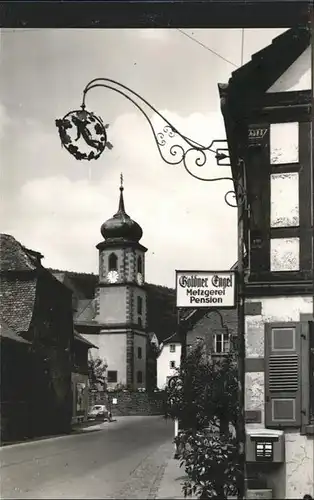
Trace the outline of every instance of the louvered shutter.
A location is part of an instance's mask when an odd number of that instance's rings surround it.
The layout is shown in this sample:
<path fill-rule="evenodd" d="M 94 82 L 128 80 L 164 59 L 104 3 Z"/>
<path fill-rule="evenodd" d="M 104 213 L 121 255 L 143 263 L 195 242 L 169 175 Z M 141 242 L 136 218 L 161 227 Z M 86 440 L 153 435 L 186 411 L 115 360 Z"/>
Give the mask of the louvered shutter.
<path fill-rule="evenodd" d="M 310 392 L 309 396 L 310 416 L 310 423 L 314 423 L 314 322 L 310 320 L 309 325 L 309 380 L 309 386 Z"/>
<path fill-rule="evenodd" d="M 301 339 L 300 324 L 296 323 L 273 323 L 265 326 L 265 426 L 274 428 L 283 427 L 299 427 L 301 423 Z"/>

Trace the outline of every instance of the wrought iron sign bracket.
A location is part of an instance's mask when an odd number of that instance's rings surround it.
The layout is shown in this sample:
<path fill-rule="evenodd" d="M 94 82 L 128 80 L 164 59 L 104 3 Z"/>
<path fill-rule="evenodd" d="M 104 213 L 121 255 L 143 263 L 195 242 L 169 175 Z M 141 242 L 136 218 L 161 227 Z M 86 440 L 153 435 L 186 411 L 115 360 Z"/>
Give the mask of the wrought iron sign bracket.
<path fill-rule="evenodd" d="M 208 166 L 207 162 L 209 153 L 214 155 L 218 166 L 230 166 L 230 158 L 226 140 L 213 139 L 209 145 L 205 146 L 184 135 L 144 98 L 126 86 L 114 80 L 107 78 L 96 78 L 88 83 L 83 91 L 83 98 L 80 108 L 69 112 L 62 118 L 55 121 L 63 147 L 78 160 L 96 160 L 101 156 L 105 149 L 112 149 L 112 145 L 107 139 L 107 130 L 109 126 L 104 124 L 103 120 L 92 112 L 86 110 L 86 96 L 90 90 L 101 87 L 111 90 L 121 95 L 134 105 L 144 116 L 150 127 L 159 153 L 163 161 L 170 165 L 182 165 L 189 174 L 196 179 L 207 182 L 214 182 L 224 180 L 229 180 L 234 184 L 237 194 L 232 189 L 225 194 L 225 201 L 229 206 L 236 207 L 244 202 L 245 194 L 243 188 L 231 177 L 204 177 L 198 174 L 200 167 Z M 164 123 L 162 130 L 157 131 L 151 117 L 152 113 Z M 233 203 L 228 200 L 230 194 L 235 201 Z"/>

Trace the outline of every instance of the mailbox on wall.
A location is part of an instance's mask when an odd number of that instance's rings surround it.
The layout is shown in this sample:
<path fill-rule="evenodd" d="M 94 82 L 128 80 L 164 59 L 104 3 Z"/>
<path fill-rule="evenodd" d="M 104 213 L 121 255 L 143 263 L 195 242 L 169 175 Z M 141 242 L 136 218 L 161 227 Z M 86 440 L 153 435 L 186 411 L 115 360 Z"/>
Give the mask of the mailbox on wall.
<path fill-rule="evenodd" d="M 263 429 L 250 429 L 246 431 L 246 462 L 283 463 L 285 459 L 285 437 L 283 431 Z"/>

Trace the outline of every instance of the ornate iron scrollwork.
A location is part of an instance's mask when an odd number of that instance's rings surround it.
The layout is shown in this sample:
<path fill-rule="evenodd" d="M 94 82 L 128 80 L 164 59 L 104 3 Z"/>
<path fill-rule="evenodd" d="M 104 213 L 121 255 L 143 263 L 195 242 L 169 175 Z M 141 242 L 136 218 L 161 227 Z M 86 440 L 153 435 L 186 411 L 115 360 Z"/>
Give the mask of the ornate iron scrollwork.
<path fill-rule="evenodd" d="M 64 118 L 56 120 L 56 124 L 62 144 L 67 150 L 71 154 L 78 160 L 87 160 L 98 159 L 105 149 L 107 141 L 107 135 L 106 130 L 107 126 L 104 125 L 102 119 L 93 113 L 81 109 L 79 110 L 70 111 Z M 90 149 L 88 153 L 78 147 L 83 143 L 83 147 L 86 146 Z"/>
<path fill-rule="evenodd" d="M 87 93 L 92 89 L 99 87 L 107 88 L 121 95 L 133 104 L 144 116 L 150 127 L 160 155 L 163 161 L 170 165 L 177 165 L 182 164 L 186 171 L 194 178 L 202 181 L 211 182 L 226 180 L 235 181 L 232 177 L 219 177 L 207 178 L 194 172 L 207 164 L 209 153 L 214 154 L 218 165 L 230 166 L 228 148 L 224 147 L 226 140 L 214 140 L 207 146 L 202 145 L 179 132 L 159 111 L 141 96 L 124 85 L 108 78 L 96 78 L 87 84 L 83 92 L 82 109 L 69 112 L 65 117 L 56 121 L 62 145 L 66 148 L 69 153 L 79 160 L 97 160 L 106 148 L 112 146 L 107 140 L 107 131 L 108 125 L 104 125 L 102 119 L 93 113 L 86 110 L 85 102 Z M 225 194 L 225 202 L 231 207 L 235 207 L 242 203 L 245 195 L 244 190 L 239 187 L 236 194 L 232 189 Z M 156 130 L 149 113 L 152 112 L 165 123 L 161 132 Z M 235 203 L 229 201 L 230 195 L 235 199 Z"/>

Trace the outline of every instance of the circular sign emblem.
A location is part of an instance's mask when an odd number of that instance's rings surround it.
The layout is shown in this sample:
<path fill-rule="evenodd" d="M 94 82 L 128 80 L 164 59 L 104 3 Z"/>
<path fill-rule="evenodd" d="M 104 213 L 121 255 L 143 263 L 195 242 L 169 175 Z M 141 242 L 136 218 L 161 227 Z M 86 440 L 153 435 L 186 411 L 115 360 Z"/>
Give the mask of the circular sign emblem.
<path fill-rule="evenodd" d="M 58 129 L 62 145 L 66 148 L 68 152 L 78 160 L 97 160 L 106 147 L 107 141 L 107 136 L 106 129 L 109 125 L 104 125 L 102 119 L 91 112 L 82 109 L 71 111 L 61 119 L 57 119 L 55 123 Z"/>

